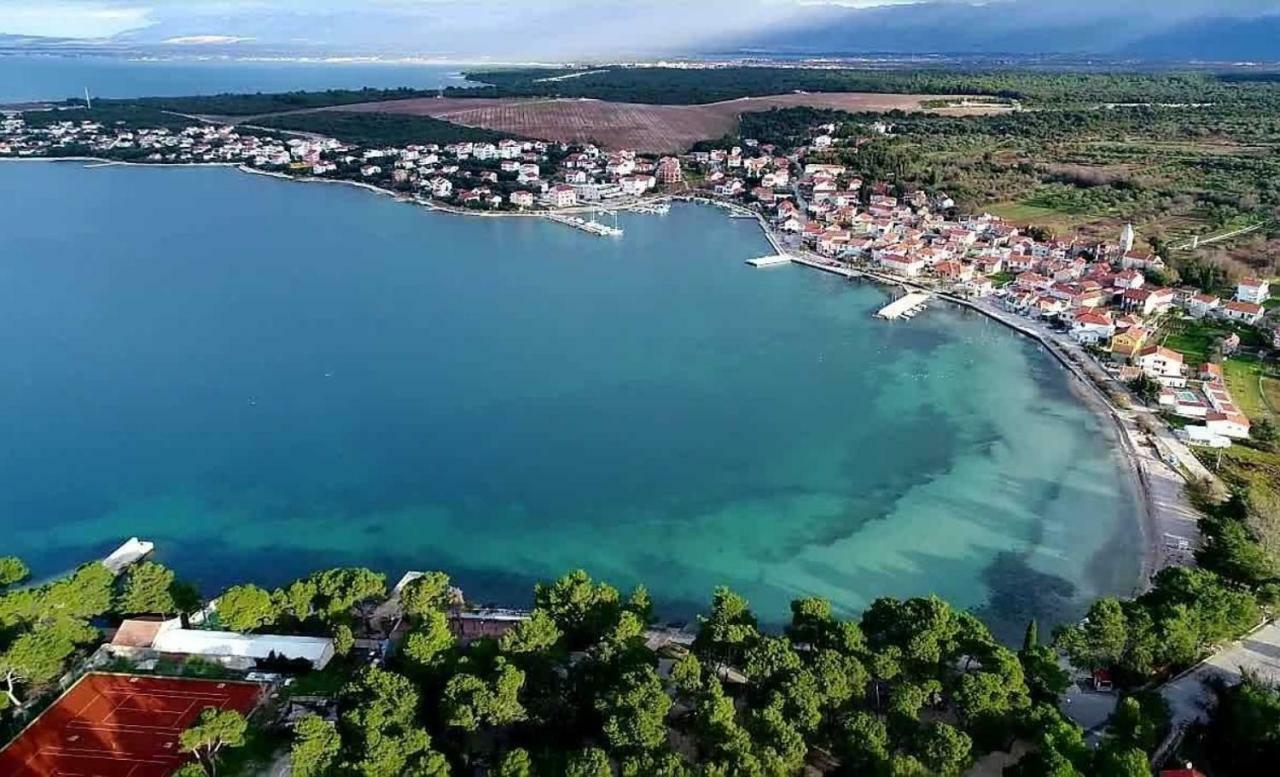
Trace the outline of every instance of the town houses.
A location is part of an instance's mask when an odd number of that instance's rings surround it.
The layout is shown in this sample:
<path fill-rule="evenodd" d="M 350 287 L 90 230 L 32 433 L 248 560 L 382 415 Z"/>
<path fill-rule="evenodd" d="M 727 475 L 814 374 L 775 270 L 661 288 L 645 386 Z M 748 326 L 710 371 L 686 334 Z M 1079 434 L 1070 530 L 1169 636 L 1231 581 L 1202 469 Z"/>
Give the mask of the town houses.
<path fill-rule="evenodd" d="M 511 139 L 488 142 L 425 143 L 394 147 L 369 147 L 327 138 L 278 137 L 264 130 L 198 123 L 183 127 L 129 127 L 117 122 L 57 121 L 57 110 L 7 115 L 0 122 L 0 157 L 91 156 L 123 161 L 160 164 L 213 163 L 232 164 L 280 174 L 356 181 L 435 203 L 471 209 L 552 210 L 598 203 L 607 206 L 637 200 L 662 188 L 681 187 L 685 174 L 679 157 L 650 158 L 625 149 L 605 153 L 593 144 L 570 144 Z"/>

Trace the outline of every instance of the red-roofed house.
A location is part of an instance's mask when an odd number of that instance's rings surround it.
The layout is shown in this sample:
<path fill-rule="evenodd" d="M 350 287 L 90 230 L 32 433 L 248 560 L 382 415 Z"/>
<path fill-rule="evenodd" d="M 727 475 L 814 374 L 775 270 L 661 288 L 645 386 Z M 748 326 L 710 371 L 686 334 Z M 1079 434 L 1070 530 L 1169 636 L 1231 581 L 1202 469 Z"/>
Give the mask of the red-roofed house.
<path fill-rule="evenodd" d="M 1203 318 L 1209 315 L 1219 308 L 1221 301 L 1217 296 L 1209 294 L 1199 294 L 1190 298 L 1187 303 L 1187 308 L 1188 314 L 1194 318 Z"/>
<path fill-rule="evenodd" d="M 1078 312 L 1074 317 L 1071 330 L 1071 337 L 1081 344 L 1094 345 L 1104 342 L 1109 342 L 1115 331 L 1115 326 L 1110 314 L 1105 311 L 1085 309 Z"/>
<path fill-rule="evenodd" d="M 1149 376 L 1156 379 L 1163 385 L 1171 387 L 1179 387 L 1187 385 L 1184 373 L 1184 359 L 1182 354 L 1159 345 L 1153 344 L 1142 348 L 1134 359 L 1133 363 Z"/>
<path fill-rule="evenodd" d="M 1251 277 L 1243 279 L 1238 283 L 1235 298 L 1239 301 L 1257 304 L 1264 304 L 1269 298 L 1269 282 L 1263 279 Z"/>
<path fill-rule="evenodd" d="M 1264 312 L 1263 305 L 1241 301 L 1233 301 L 1228 303 L 1221 309 L 1220 314 L 1223 318 L 1253 325 L 1260 321 Z"/>

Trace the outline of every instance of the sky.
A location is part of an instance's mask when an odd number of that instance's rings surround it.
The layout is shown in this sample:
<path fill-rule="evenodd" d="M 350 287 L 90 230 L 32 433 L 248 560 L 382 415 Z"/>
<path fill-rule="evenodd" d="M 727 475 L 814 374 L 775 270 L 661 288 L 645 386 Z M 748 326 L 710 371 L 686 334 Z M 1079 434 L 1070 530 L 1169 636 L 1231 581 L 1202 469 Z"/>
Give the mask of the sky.
<path fill-rule="evenodd" d="M 960 18 L 999 19 L 1002 29 L 1021 30 L 1097 24 L 1118 36 L 1213 16 L 1249 16 L 1280 11 L 1279 0 L 947 0 L 0 0 L 0 33 L 94 39 L 162 45 L 188 50 L 269 47 L 285 50 L 416 55 L 511 57 L 619 57 L 631 54 L 679 53 L 747 39 L 780 27 L 803 26 L 810 19 L 840 18 L 840 24 L 865 25 L 867 35 L 874 38 L 876 26 L 908 19 L 918 25 L 934 19 L 949 24 Z"/>

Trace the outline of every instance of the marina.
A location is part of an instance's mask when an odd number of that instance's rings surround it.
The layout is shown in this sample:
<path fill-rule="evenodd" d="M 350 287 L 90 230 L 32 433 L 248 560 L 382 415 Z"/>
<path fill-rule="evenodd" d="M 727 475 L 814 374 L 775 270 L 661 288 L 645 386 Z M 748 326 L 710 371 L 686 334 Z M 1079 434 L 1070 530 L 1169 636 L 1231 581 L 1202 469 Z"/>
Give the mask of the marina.
<path fill-rule="evenodd" d="M 623 235 L 623 230 L 616 226 L 616 213 L 613 213 L 615 224 L 612 226 L 596 221 L 594 211 L 591 219 L 585 219 L 579 216 L 555 214 L 549 214 L 545 217 L 551 221 L 569 226 L 591 234 L 607 237 L 615 237 Z"/>
<path fill-rule="evenodd" d="M 661 200 L 642 202 L 627 209 L 635 213 L 655 215 L 665 215 L 669 213 L 671 209 L 670 200 L 661 199 Z"/>
<path fill-rule="evenodd" d="M 879 318 L 887 320 L 910 319 L 922 311 L 931 297 L 930 293 L 912 292 L 897 299 L 880 309 L 875 315 Z"/>

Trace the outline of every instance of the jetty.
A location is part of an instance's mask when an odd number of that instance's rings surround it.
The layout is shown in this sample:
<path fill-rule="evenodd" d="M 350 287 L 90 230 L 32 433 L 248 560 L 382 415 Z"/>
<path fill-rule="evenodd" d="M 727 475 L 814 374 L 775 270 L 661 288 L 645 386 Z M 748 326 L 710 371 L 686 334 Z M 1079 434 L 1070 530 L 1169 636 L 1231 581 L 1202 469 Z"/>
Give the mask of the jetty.
<path fill-rule="evenodd" d="M 621 228 L 604 224 L 593 219 L 589 220 L 576 216 L 557 214 L 550 214 L 544 217 L 554 222 L 563 224 L 595 235 L 609 237 L 620 236 L 624 233 Z"/>
<path fill-rule="evenodd" d="M 775 254 L 747 260 L 745 264 L 758 268 L 778 266 L 791 263 L 792 259 L 789 255 L 783 254 Z"/>
<path fill-rule="evenodd" d="M 875 315 L 879 318 L 887 320 L 895 320 L 904 318 L 909 319 L 913 317 L 923 310 L 932 295 L 920 292 L 912 292 L 897 299 L 880 309 Z"/>
<path fill-rule="evenodd" d="M 130 566 L 140 561 L 154 550 L 154 543 L 141 540 L 136 537 L 131 537 L 103 560 L 102 564 L 115 575 L 119 575 Z"/>
<path fill-rule="evenodd" d="M 636 213 L 658 215 L 665 215 L 670 212 L 671 206 L 669 200 L 657 200 L 655 201 L 647 201 L 638 203 L 630 207 L 629 210 Z"/>

